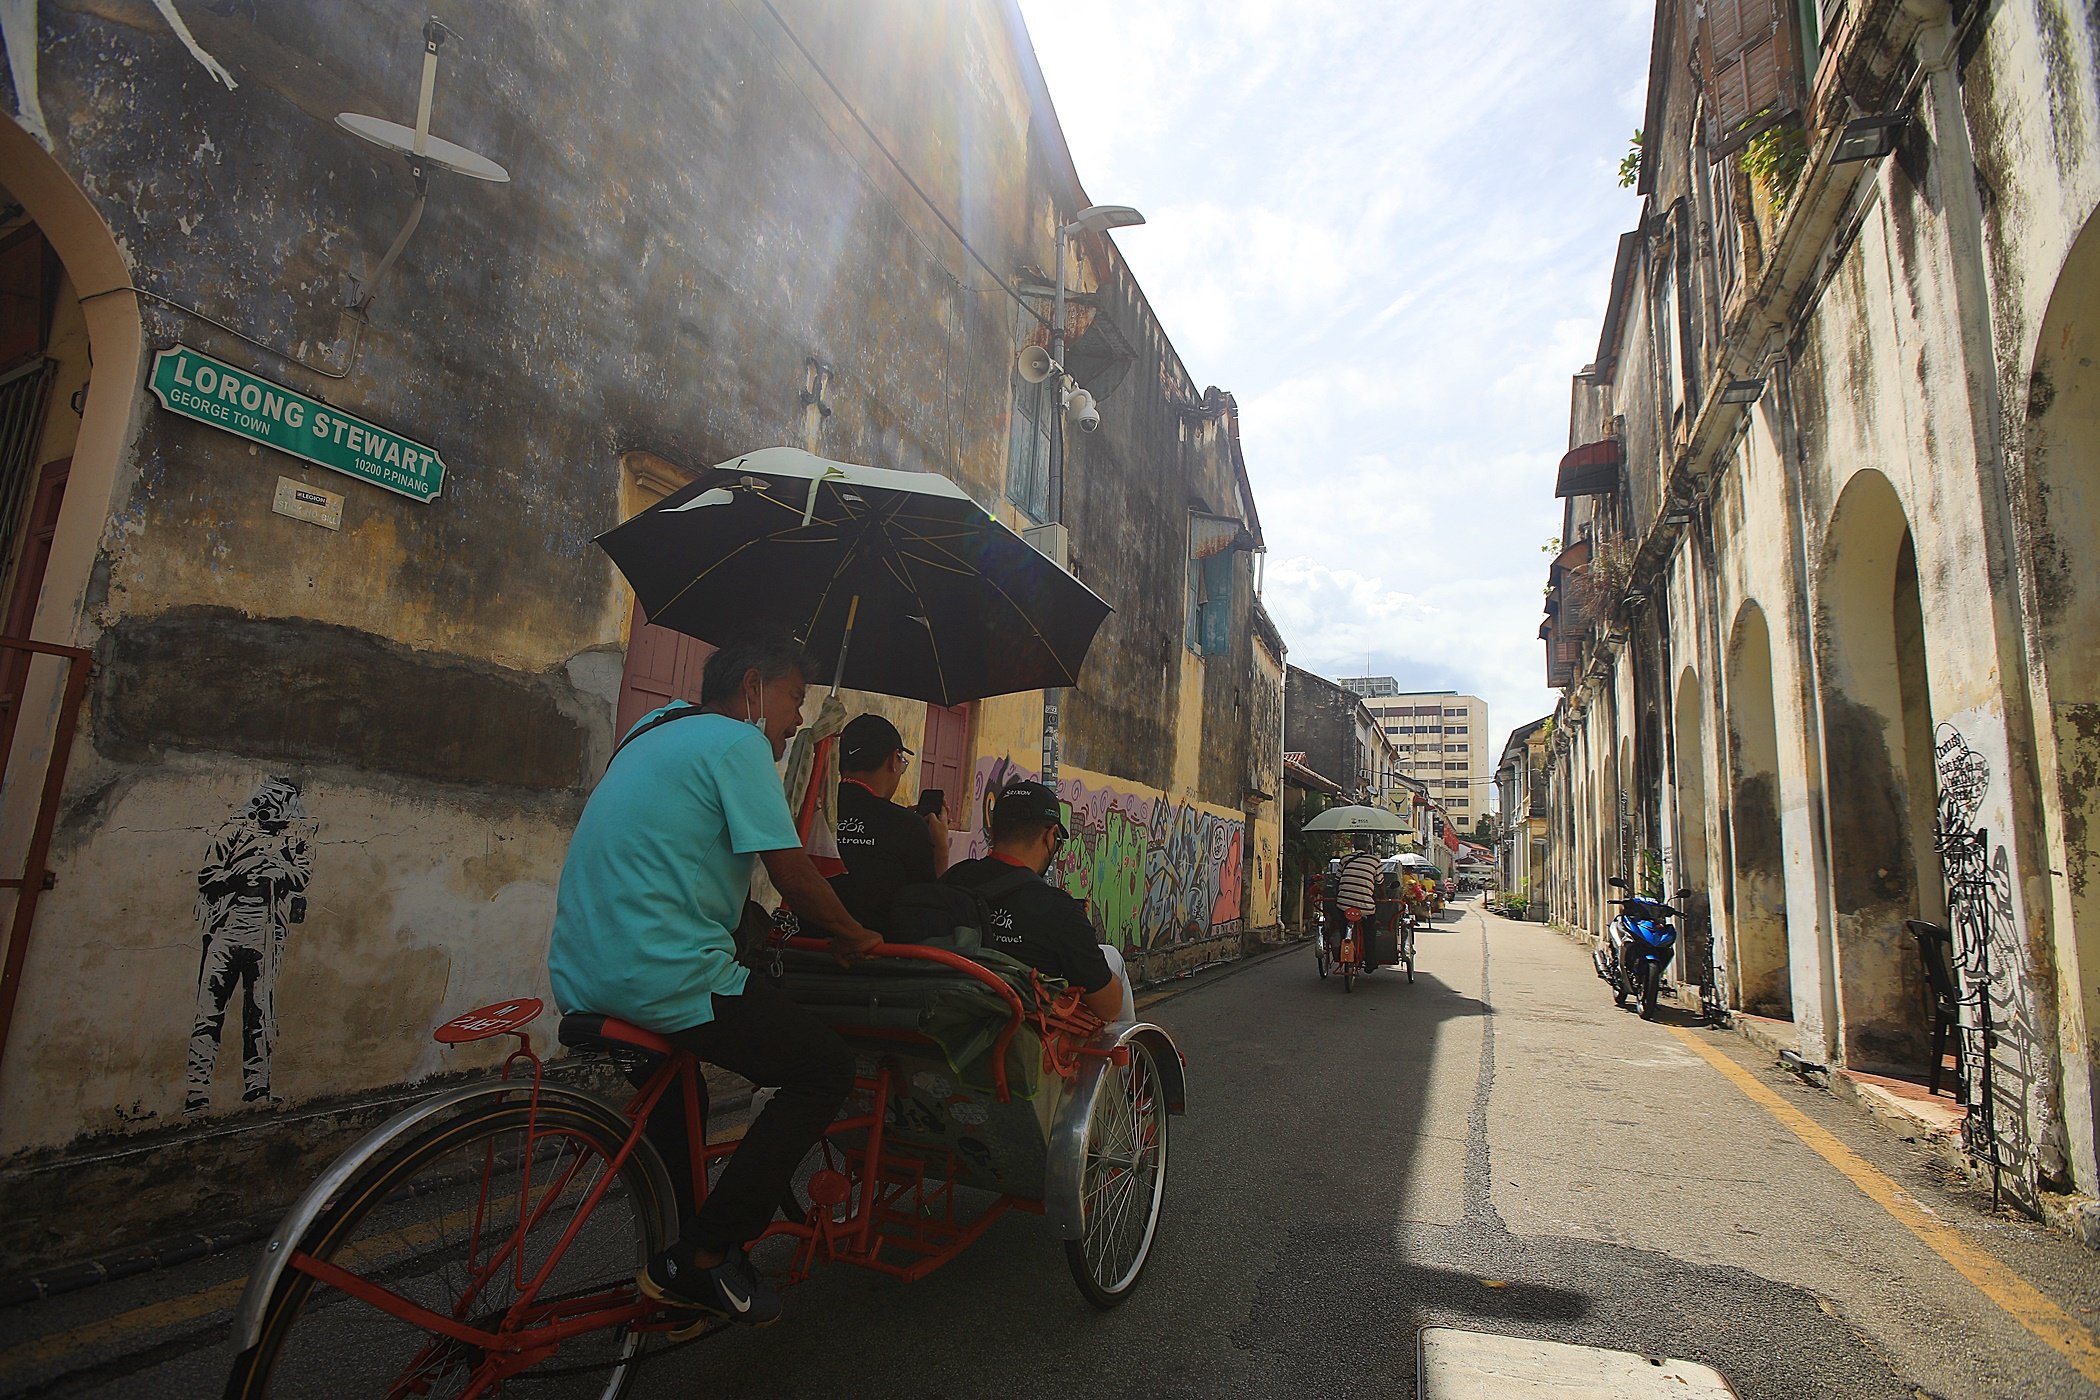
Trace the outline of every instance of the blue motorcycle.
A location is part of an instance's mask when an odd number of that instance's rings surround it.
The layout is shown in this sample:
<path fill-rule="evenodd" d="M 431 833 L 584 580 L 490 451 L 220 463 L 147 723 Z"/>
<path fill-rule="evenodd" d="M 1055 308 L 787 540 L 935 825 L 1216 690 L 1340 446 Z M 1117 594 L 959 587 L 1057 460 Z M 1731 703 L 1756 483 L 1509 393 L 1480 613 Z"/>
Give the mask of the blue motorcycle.
<path fill-rule="evenodd" d="M 1657 1012 L 1663 976 L 1674 955 L 1678 932 L 1670 920 L 1682 917 L 1681 912 L 1668 903 L 1632 895 L 1626 880 L 1613 876 L 1606 881 L 1611 887 L 1629 892 L 1626 898 L 1606 901 L 1621 908 L 1608 929 L 1604 946 L 1592 952 L 1597 974 L 1613 988 L 1615 1005 L 1624 1006 L 1630 1000 L 1638 1000 L 1642 1019 L 1653 1020 Z M 1688 889 L 1678 891 L 1675 897 L 1681 901 L 1695 893 Z"/>

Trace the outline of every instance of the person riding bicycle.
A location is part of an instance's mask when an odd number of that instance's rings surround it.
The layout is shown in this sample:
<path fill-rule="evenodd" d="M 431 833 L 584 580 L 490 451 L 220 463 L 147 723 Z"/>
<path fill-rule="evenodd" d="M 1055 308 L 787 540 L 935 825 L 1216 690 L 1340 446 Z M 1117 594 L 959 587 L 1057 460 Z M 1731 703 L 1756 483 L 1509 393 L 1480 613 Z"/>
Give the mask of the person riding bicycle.
<path fill-rule="evenodd" d="M 1359 963 L 1370 963 L 1367 941 L 1374 926 L 1376 905 L 1376 889 L 1382 863 L 1373 850 L 1374 839 L 1368 832 L 1353 836 L 1352 850 L 1340 858 L 1337 870 L 1328 882 L 1325 933 L 1330 954 L 1338 957 L 1345 924 L 1343 909 L 1355 908 L 1365 915 L 1357 936 Z"/>
<path fill-rule="evenodd" d="M 810 661 L 790 642 L 763 641 L 729 645 L 707 659 L 697 706 L 679 702 L 646 715 L 626 736 L 579 818 L 562 870 L 547 964 L 555 997 L 562 1011 L 606 1013 L 655 1032 L 698 1058 L 779 1091 L 757 1116 L 698 1210 L 681 1189 L 681 1238 L 641 1268 L 636 1286 L 653 1301 L 763 1326 L 779 1317 L 782 1299 L 754 1272 L 744 1251 L 791 1196 L 792 1174 L 832 1122 L 854 1084 L 854 1056 L 834 1030 L 738 962 L 735 935 L 758 859 L 804 922 L 825 929 L 841 963 L 866 954 L 882 940 L 849 914 L 803 849 L 775 765 L 799 726 Z M 652 1115 L 648 1131 L 676 1181 L 690 1182 L 682 1107 L 668 1103 Z"/>
<path fill-rule="evenodd" d="M 1064 826 L 1062 805 L 1055 792 L 1043 783 L 1016 780 L 997 792 L 990 820 L 991 851 L 987 856 L 955 865 L 943 878 L 964 888 L 1012 887 L 987 899 L 990 924 L 984 931 L 985 945 L 1081 989 L 1085 1008 L 1108 1022 L 1134 1019 L 1134 1003 L 1119 952 L 1099 942 L 1084 903 L 1040 878 L 1069 834 Z M 1036 876 L 1013 886 L 1012 871 L 1023 869 Z"/>

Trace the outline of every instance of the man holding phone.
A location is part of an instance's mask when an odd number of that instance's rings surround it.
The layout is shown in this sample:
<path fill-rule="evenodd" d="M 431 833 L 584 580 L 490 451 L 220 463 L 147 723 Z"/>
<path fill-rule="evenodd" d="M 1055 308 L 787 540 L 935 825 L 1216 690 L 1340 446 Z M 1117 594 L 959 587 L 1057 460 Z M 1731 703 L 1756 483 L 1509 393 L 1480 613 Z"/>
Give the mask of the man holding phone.
<path fill-rule="evenodd" d="M 936 880 L 949 866 L 948 833 L 942 792 L 924 791 L 916 811 L 892 800 L 913 757 L 893 723 L 877 713 L 864 713 L 846 724 L 839 741 L 841 781 L 838 802 L 837 846 L 847 871 L 831 880 L 840 901 L 863 925 L 880 930 L 887 922 L 893 900 L 903 886 Z"/>

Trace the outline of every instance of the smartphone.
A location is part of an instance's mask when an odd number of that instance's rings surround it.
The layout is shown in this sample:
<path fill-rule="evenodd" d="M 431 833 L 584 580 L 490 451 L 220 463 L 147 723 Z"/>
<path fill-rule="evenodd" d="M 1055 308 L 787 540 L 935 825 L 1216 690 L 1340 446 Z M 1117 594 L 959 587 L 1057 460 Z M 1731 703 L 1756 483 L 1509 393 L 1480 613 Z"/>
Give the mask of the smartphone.
<path fill-rule="evenodd" d="M 942 811 L 945 805 L 945 794 L 943 789 L 922 789 L 914 809 L 919 814 L 923 816 L 933 815 Z"/>

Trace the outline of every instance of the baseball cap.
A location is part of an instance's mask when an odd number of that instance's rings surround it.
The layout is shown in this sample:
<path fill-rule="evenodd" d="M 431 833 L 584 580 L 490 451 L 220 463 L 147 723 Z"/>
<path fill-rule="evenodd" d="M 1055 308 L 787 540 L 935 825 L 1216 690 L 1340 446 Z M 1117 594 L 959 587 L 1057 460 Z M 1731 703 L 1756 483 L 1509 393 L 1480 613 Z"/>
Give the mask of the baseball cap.
<path fill-rule="evenodd" d="M 1040 820 L 1056 826 L 1062 836 L 1070 836 L 1063 822 L 1063 806 L 1057 794 L 1044 783 L 1025 780 L 1016 780 L 1008 783 L 998 792 L 994 809 L 994 823 L 1003 825 L 1003 819 Z"/>
<path fill-rule="evenodd" d="M 840 750 L 842 766 L 853 771 L 865 771 L 884 761 L 893 753 L 901 751 L 909 756 L 914 752 L 903 744 L 900 732 L 891 721 L 878 713 L 862 713 L 847 723 L 840 734 Z"/>

